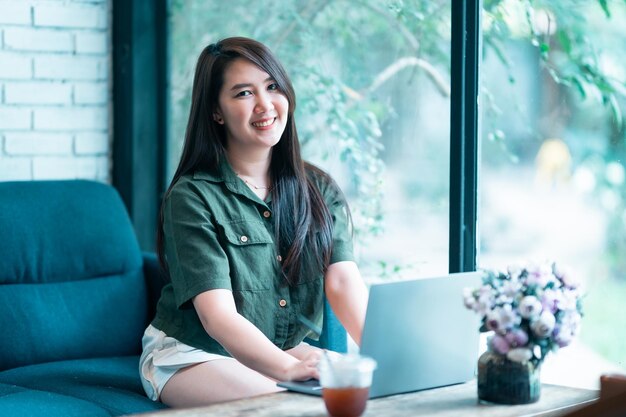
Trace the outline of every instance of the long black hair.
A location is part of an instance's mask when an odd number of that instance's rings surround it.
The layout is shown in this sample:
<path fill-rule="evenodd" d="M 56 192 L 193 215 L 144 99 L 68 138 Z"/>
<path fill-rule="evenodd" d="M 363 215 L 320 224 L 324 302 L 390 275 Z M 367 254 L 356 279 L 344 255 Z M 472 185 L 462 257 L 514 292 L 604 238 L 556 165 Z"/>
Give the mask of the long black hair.
<path fill-rule="evenodd" d="M 329 176 L 314 166 L 302 160 L 294 116 L 296 97 L 291 81 L 280 63 L 266 46 L 254 40 L 241 37 L 231 37 L 209 45 L 200 54 L 196 67 L 192 90 L 191 106 L 181 158 L 165 197 L 167 197 L 175 183 L 184 175 L 200 170 L 214 172 L 225 157 L 226 135 L 224 126 L 214 121 L 213 114 L 218 110 L 218 98 L 223 85 L 225 70 L 234 59 L 246 59 L 270 75 L 276 82 L 280 91 L 285 95 L 289 103 L 287 124 L 279 142 L 273 147 L 270 165 L 270 175 L 274 184 L 271 193 L 278 250 L 283 254 L 282 272 L 289 285 L 296 285 L 300 280 L 301 273 L 308 273 L 313 270 L 325 271 L 330 261 L 333 225 L 331 215 L 314 178 L 332 182 Z M 163 218 L 163 207 L 162 203 L 157 234 L 157 250 L 161 266 L 167 271 L 167 264 L 164 253 Z M 303 256 L 309 252 L 312 256 Z"/>

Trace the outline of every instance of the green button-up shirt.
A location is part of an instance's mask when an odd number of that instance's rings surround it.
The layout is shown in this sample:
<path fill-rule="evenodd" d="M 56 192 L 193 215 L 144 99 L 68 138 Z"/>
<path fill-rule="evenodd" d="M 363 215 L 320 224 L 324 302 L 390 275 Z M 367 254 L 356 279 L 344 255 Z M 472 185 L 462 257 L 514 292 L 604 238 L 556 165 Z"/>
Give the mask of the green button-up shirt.
<path fill-rule="evenodd" d="M 308 329 L 299 323 L 297 316 L 301 315 L 321 327 L 323 316 L 324 284 L 322 271 L 307 273 L 296 286 L 289 286 L 281 275 L 281 257 L 275 241 L 273 215 L 270 201 L 262 201 L 236 175 L 226 160 L 216 173 L 200 172 L 181 177 L 166 198 L 164 209 L 164 248 L 171 280 L 163 289 L 152 325 L 184 343 L 212 353 L 230 355 L 223 347 L 206 333 L 191 302 L 196 295 L 212 289 L 227 289 L 232 291 L 237 311 L 256 326 L 278 347 L 284 350 L 297 346 L 305 337 L 316 337 Z M 320 178 L 314 177 L 334 221 L 331 263 L 353 259 L 351 235 L 348 224 L 345 204 L 335 186 Z"/>

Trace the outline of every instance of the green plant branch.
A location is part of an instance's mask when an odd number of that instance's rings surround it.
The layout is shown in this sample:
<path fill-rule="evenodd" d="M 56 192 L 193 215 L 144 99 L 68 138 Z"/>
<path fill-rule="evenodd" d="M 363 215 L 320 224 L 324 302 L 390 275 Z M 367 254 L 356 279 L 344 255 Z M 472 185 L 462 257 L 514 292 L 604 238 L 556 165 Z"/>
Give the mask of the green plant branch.
<path fill-rule="evenodd" d="M 327 7 L 331 0 L 322 0 L 319 4 L 315 1 L 308 2 L 301 12 L 299 14 L 302 18 L 311 22 L 312 22 L 319 13 Z M 296 19 L 293 19 L 284 31 L 280 32 L 277 38 L 273 43 L 275 49 L 278 50 L 280 47 L 297 27 L 298 23 Z"/>
<path fill-rule="evenodd" d="M 402 36 L 407 42 L 409 46 L 413 53 L 417 53 L 420 48 L 420 44 L 416 37 L 408 30 L 405 25 L 401 24 L 398 20 L 382 9 L 373 5 L 366 1 L 352 0 L 343 0 L 350 3 L 354 3 L 359 4 L 377 14 L 382 17 L 390 23 L 393 27 L 397 29 Z"/>
<path fill-rule="evenodd" d="M 386 68 L 376 76 L 371 84 L 366 90 L 369 93 L 373 92 L 392 77 L 403 69 L 409 67 L 417 67 L 423 70 L 431 80 L 443 96 L 448 97 L 450 96 L 450 85 L 441 73 L 431 64 L 427 61 L 423 59 L 415 57 L 402 57 L 397 60 Z"/>

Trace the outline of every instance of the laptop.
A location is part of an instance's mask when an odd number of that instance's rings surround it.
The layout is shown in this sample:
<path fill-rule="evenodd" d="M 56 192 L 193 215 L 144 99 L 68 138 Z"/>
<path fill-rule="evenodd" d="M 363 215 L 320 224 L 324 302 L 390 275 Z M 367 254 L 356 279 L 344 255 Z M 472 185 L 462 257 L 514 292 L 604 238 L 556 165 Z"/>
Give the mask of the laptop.
<path fill-rule="evenodd" d="M 473 312 L 464 307 L 462 292 L 465 287 L 477 287 L 481 284 L 480 272 L 452 273 L 444 276 L 375 284 L 370 287 L 368 303 L 360 350 L 360 354 L 371 357 L 378 362 L 370 389 L 370 398 L 375 398 L 462 383 L 474 379 L 478 355 L 480 318 Z M 279 382 L 278 386 L 306 394 L 321 395 L 321 388 L 317 379 L 301 382 Z"/>

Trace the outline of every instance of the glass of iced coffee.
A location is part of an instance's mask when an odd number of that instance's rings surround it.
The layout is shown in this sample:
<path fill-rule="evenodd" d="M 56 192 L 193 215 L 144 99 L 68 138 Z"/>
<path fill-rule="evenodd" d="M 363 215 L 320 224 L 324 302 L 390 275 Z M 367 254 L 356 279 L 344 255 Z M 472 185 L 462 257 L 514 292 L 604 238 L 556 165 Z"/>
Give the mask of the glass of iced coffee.
<path fill-rule="evenodd" d="M 360 417 L 365 410 L 374 371 L 377 362 L 371 358 L 355 354 L 342 355 L 334 354 L 325 354 L 320 362 L 319 369 L 324 402 L 329 415 L 333 417 Z"/>

